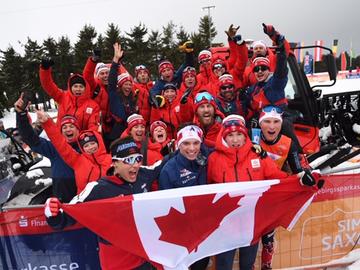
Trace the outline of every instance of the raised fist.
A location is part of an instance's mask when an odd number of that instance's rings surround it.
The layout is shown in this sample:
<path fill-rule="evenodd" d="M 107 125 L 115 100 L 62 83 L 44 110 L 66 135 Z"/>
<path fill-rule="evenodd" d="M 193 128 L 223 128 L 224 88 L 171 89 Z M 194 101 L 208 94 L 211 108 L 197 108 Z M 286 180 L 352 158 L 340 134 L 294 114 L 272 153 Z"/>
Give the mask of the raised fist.
<path fill-rule="evenodd" d="M 234 25 L 232 24 L 230 25 L 228 30 L 225 30 L 225 32 L 227 35 L 229 39 L 233 39 L 237 32 L 237 31 L 240 27 L 241 26 L 236 27 L 232 26 Z"/>
<path fill-rule="evenodd" d="M 45 204 L 44 211 L 45 216 L 48 218 L 57 216 L 61 210 L 61 204 L 58 198 L 54 197 L 50 198 L 48 198 Z"/>
<path fill-rule="evenodd" d="M 45 57 L 41 59 L 41 66 L 42 68 L 47 70 L 48 69 L 56 63 L 49 57 Z"/>

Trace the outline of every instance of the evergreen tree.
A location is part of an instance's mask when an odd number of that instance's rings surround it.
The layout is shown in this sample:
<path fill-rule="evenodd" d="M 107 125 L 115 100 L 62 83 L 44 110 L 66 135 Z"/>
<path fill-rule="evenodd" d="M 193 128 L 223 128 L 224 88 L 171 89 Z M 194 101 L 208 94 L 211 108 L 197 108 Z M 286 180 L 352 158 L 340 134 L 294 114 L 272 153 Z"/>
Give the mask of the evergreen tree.
<path fill-rule="evenodd" d="M 130 33 L 126 33 L 130 38 L 126 38 L 126 58 L 124 59 L 126 63 L 126 67 L 130 70 L 134 70 L 135 66 L 139 64 L 143 64 L 147 65 L 150 61 L 150 56 L 148 52 L 148 41 L 145 40 L 145 35 L 146 37 L 148 31 L 144 24 L 140 24 L 132 29 Z"/>
<path fill-rule="evenodd" d="M 98 48 L 103 51 L 105 39 L 102 35 L 103 34 L 99 34 L 97 38 L 97 40 L 95 46 L 97 48 Z"/>
<path fill-rule="evenodd" d="M 2 90 L 6 93 L 7 101 L 6 106 L 11 107 L 18 98 L 24 84 L 24 75 L 22 71 L 23 69 L 23 61 L 21 56 L 15 51 L 13 47 L 9 47 L 6 51 L 0 51 L 3 55 L 0 61 L 1 71 L 0 75 L 0 79 L 2 82 Z"/>
<path fill-rule="evenodd" d="M 167 59 L 171 61 L 174 61 L 175 55 L 177 52 L 176 48 L 177 44 L 174 38 L 176 33 L 176 26 L 171 20 L 163 29 L 162 38 L 162 42 L 163 46 L 161 52 L 162 53 L 161 58 L 163 59 Z"/>
<path fill-rule="evenodd" d="M 121 40 L 120 29 L 114 23 L 110 23 L 109 25 L 108 23 L 108 28 L 105 33 L 105 36 L 102 49 L 102 61 L 105 62 L 111 62 L 113 55 L 114 50 L 113 48 L 113 44 L 117 42 L 120 42 L 123 47 L 124 43 L 122 39 Z"/>
<path fill-rule="evenodd" d="M 65 36 L 63 36 L 58 40 L 57 47 L 56 58 L 55 65 L 57 77 L 57 81 L 56 82 L 59 87 L 63 89 L 67 89 L 67 82 L 70 75 L 70 74 L 74 72 L 73 63 L 74 65 L 74 55 L 72 47 L 69 38 Z"/>
<path fill-rule="evenodd" d="M 32 103 L 36 103 L 35 96 L 36 91 L 41 88 L 39 76 L 39 61 L 42 55 L 42 48 L 36 41 L 32 41 L 29 37 L 25 46 L 25 54 L 23 60 L 23 70 L 22 74 L 24 74 L 24 84 L 20 90 L 22 91 L 24 90 L 33 92 L 33 98 Z"/>
<path fill-rule="evenodd" d="M 82 71 L 87 59 L 91 54 L 94 47 L 93 39 L 95 38 L 97 34 L 94 27 L 90 25 L 85 25 L 78 35 L 79 39 L 78 41 L 75 45 L 74 64 L 74 71 L 78 73 L 82 73 Z"/>
<path fill-rule="evenodd" d="M 161 59 L 162 43 L 162 39 L 161 35 L 158 31 L 154 31 L 152 30 L 149 36 L 148 40 L 148 44 L 149 52 L 148 52 L 150 60 L 148 67 L 150 71 L 151 74 L 155 75 L 156 78 L 158 74 L 158 72 L 157 68 L 158 64 L 158 63 Z"/>
<path fill-rule="evenodd" d="M 187 41 L 191 40 L 190 37 L 190 36 L 185 30 L 183 26 L 180 26 L 178 33 L 176 34 L 178 41 L 178 46 L 182 44 Z"/>
<path fill-rule="evenodd" d="M 202 39 L 202 43 L 203 41 L 209 47 L 211 43 L 212 40 L 216 37 L 217 33 L 216 29 L 213 22 L 212 17 L 205 15 L 204 17 L 200 18 L 199 29 L 199 33 Z"/>

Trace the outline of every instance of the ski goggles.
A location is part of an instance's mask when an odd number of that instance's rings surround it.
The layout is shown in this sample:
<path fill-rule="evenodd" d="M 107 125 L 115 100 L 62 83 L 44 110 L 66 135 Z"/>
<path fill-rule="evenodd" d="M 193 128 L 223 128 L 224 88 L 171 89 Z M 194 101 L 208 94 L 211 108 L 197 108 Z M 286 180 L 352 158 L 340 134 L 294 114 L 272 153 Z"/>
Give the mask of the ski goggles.
<path fill-rule="evenodd" d="M 145 65 L 139 65 L 135 67 L 135 71 L 146 70 L 147 69 Z"/>
<path fill-rule="evenodd" d="M 209 58 L 208 59 L 204 59 L 200 60 L 199 61 L 200 66 L 202 64 L 208 63 L 212 60 Z"/>
<path fill-rule="evenodd" d="M 195 98 L 194 102 L 195 104 L 199 103 L 203 100 L 207 100 L 209 102 L 214 101 L 214 98 L 210 93 L 206 92 L 200 92 L 202 93 L 198 93 Z"/>
<path fill-rule="evenodd" d="M 134 154 L 136 155 L 131 155 L 127 157 L 122 158 L 120 157 L 115 157 L 117 156 L 112 157 L 112 160 L 116 160 L 121 161 L 126 164 L 129 165 L 134 165 L 136 163 L 140 163 L 143 159 L 143 155 L 139 154 Z"/>
<path fill-rule="evenodd" d="M 284 112 L 282 108 L 277 106 L 271 105 L 265 107 L 261 110 L 266 113 L 276 112 L 278 114 L 283 114 L 283 112 Z"/>
<path fill-rule="evenodd" d="M 226 128 L 234 126 L 239 126 L 237 127 L 243 126 L 243 124 L 240 120 L 232 119 L 234 120 L 229 120 L 223 123 L 224 128 Z"/>
<path fill-rule="evenodd" d="M 220 64 L 214 64 L 213 66 L 213 70 L 216 69 L 220 69 L 224 67 L 224 65 Z"/>
<path fill-rule="evenodd" d="M 253 68 L 253 72 L 258 73 L 256 72 L 263 71 L 269 70 L 269 67 L 264 65 L 258 65 L 260 66 L 256 66 Z"/>

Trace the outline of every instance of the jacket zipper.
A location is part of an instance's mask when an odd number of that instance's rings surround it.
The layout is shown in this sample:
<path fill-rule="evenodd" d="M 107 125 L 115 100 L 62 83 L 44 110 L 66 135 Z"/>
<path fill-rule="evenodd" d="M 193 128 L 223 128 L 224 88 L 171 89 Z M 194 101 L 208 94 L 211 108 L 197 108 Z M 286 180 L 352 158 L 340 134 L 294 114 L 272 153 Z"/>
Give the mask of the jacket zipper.
<path fill-rule="evenodd" d="M 247 174 L 248 174 L 250 180 L 252 181 L 252 178 L 248 168 L 245 170 L 247 170 Z"/>
<path fill-rule="evenodd" d="M 236 182 L 238 182 L 239 181 L 238 176 L 237 170 L 238 158 L 238 150 L 236 150 L 236 162 L 234 167 L 235 173 Z"/>

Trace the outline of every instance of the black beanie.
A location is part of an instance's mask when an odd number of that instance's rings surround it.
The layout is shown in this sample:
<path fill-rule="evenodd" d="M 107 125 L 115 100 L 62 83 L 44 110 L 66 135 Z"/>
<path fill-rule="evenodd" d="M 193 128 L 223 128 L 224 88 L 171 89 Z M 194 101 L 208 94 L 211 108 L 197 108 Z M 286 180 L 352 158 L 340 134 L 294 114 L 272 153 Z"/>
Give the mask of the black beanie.
<path fill-rule="evenodd" d="M 135 142 L 131 136 L 124 138 L 114 142 L 112 146 L 111 144 L 111 154 L 113 159 L 119 158 L 123 158 L 129 156 L 133 154 L 140 154 L 140 150 Z"/>
<path fill-rule="evenodd" d="M 85 133 L 81 133 L 78 138 L 78 141 L 82 149 L 84 145 L 89 142 L 93 141 L 97 143 L 98 143 L 98 141 L 94 133 L 90 132 L 83 132 Z"/>
<path fill-rule="evenodd" d="M 71 77 L 69 82 L 70 88 L 70 90 L 73 85 L 78 83 L 84 85 L 85 88 L 86 84 L 84 78 L 78 75 L 75 75 Z"/>

